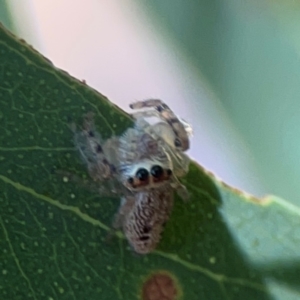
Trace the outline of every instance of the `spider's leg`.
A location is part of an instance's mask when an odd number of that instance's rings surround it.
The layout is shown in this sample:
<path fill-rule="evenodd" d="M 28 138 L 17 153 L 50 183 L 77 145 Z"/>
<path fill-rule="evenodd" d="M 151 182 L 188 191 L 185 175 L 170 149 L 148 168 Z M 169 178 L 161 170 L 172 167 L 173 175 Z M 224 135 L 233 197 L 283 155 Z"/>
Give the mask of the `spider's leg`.
<path fill-rule="evenodd" d="M 142 119 L 151 117 L 155 117 L 159 118 L 161 117 L 160 113 L 155 110 L 148 110 L 144 111 L 140 111 L 132 113 L 131 115 L 134 119 L 139 120 L 137 119 Z"/>
<path fill-rule="evenodd" d="M 176 187 L 176 191 L 179 197 L 185 202 L 187 202 L 189 200 L 190 196 L 190 194 L 186 187 L 182 184 L 180 184 L 180 185 Z"/>
<path fill-rule="evenodd" d="M 190 197 L 190 195 L 185 185 L 182 184 L 179 180 L 175 174 L 173 174 L 171 184 L 170 182 L 171 187 L 175 189 L 177 193 L 184 202 L 186 202 Z"/>
<path fill-rule="evenodd" d="M 142 101 L 138 101 L 129 105 L 131 109 L 136 110 L 136 109 L 140 109 L 148 107 L 156 107 L 164 103 L 159 99 L 149 99 Z"/>
<path fill-rule="evenodd" d="M 109 162 L 105 155 L 103 151 L 103 141 L 99 133 L 96 131 L 93 119 L 93 113 L 88 113 L 84 116 L 84 120 L 82 130 L 76 133 L 76 127 L 72 124 L 72 129 L 74 133 L 74 141 L 77 148 L 83 160 L 86 164 L 90 175 L 95 181 L 100 181 L 108 179 L 114 176 L 115 166 Z"/>

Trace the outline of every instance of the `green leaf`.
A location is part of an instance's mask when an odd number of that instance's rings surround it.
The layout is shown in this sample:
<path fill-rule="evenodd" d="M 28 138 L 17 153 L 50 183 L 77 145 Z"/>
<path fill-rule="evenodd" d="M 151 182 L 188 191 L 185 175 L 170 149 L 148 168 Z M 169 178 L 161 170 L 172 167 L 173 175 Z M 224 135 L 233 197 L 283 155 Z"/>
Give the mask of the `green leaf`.
<path fill-rule="evenodd" d="M 114 134 L 119 134 L 132 124 L 131 119 L 99 93 L 55 67 L 45 58 L 1 27 L 0 32 L 0 252 L 0 299 L 162 299 L 186 299 L 299 299 L 300 257 L 299 253 L 300 231 L 300 209 L 274 197 L 260 201 L 228 187 L 196 164 L 191 164 L 190 171 L 184 180 L 192 196 L 188 204 L 176 199 L 175 207 L 158 249 L 152 254 L 145 256 L 137 256 L 133 254 L 122 234 L 118 233 L 111 241 L 106 240 L 112 219 L 119 205 L 119 199 L 104 198 L 71 182 L 65 182 L 51 170 L 57 168 L 86 176 L 86 171 L 73 147 L 72 138 L 68 125 L 70 119 L 80 123 L 83 113 L 90 111 L 96 112 L 96 127 L 105 138 Z M 149 292 L 150 277 L 155 276 L 153 289 L 162 296 L 156 298 L 146 297 Z M 163 298 L 162 293 L 169 295 Z"/>

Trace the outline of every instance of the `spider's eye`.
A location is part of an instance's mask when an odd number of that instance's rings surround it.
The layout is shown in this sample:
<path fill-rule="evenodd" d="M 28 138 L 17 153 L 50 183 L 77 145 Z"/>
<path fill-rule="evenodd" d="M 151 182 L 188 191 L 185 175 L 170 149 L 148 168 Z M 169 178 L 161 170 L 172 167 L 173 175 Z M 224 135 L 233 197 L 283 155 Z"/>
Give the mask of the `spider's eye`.
<path fill-rule="evenodd" d="M 168 107 L 166 104 L 162 104 L 156 107 L 156 108 L 158 112 L 161 112 L 169 108 Z"/>
<path fill-rule="evenodd" d="M 160 178 L 163 174 L 163 168 L 160 166 L 158 165 L 156 165 L 152 167 L 151 170 L 151 175 L 156 178 Z"/>
<path fill-rule="evenodd" d="M 182 145 L 180 140 L 177 138 L 176 138 L 174 142 L 174 145 L 177 147 L 181 147 L 181 145 Z"/>
<path fill-rule="evenodd" d="M 169 176 L 172 174 L 172 170 L 170 169 L 169 170 L 168 168 L 167 173 Z"/>
<path fill-rule="evenodd" d="M 157 108 L 156 108 L 158 112 L 162 112 L 163 111 L 163 107 L 160 105 L 161 106 L 157 106 Z"/>
<path fill-rule="evenodd" d="M 133 184 L 134 181 L 132 177 L 130 177 L 129 179 L 128 177 L 128 182 L 129 184 Z"/>
<path fill-rule="evenodd" d="M 136 173 L 136 177 L 141 181 L 145 181 L 147 180 L 149 176 L 149 172 L 144 168 L 139 169 Z"/>

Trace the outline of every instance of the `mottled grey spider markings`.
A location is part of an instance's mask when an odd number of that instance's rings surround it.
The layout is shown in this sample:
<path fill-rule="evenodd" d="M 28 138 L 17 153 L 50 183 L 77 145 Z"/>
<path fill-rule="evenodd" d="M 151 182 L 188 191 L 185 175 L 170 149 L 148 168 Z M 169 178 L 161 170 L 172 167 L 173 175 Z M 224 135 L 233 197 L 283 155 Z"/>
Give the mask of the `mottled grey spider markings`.
<path fill-rule="evenodd" d="M 147 254 L 155 250 L 161 238 L 164 227 L 170 216 L 173 206 L 174 198 L 173 189 L 169 186 L 150 190 L 146 192 L 138 192 L 133 195 L 135 196 L 129 196 L 122 199 L 123 200 L 115 219 L 113 226 L 116 229 L 122 228 L 123 231 L 132 249 L 139 254 Z"/>

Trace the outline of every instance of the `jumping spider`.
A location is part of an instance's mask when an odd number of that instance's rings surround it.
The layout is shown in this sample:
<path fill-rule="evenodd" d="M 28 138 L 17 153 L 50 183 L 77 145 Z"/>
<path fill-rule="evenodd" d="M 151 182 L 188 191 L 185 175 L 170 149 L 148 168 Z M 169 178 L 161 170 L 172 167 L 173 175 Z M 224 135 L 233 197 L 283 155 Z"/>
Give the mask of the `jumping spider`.
<path fill-rule="evenodd" d="M 184 152 L 189 148 L 189 137 L 191 133 L 190 125 L 178 118 L 168 106 L 159 99 L 150 99 L 131 104 L 130 107 L 134 110 L 148 108 L 151 109 L 139 111 L 132 114 L 135 120 L 135 128 L 129 128 L 121 137 L 112 137 L 104 142 L 96 130 L 93 119 L 93 114 L 89 113 L 85 115 L 82 129 L 77 132 L 74 123 L 71 127 L 74 133 L 75 144 L 83 160 L 86 164 L 90 175 L 94 181 L 100 185 L 105 181 L 112 183 L 109 188 L 114 193 L 122 197 L 121 205 L 117 214 L 113 225 L 114 229 L 121 228 L 135 252 L 142 254 L 148 253 L 155 249 L 159 241 L 164 226 L 170 215 L 173 205 L 173 190 L 175 189 L 184 200 L 188 198 L 188 193 L 184 185 L 179 182 L 178 178 L 186 174 L 188 170 L 189 160 Z M 159 121 L 152 125 L 146 119 L 150 117 L 156 117 Z"/>

